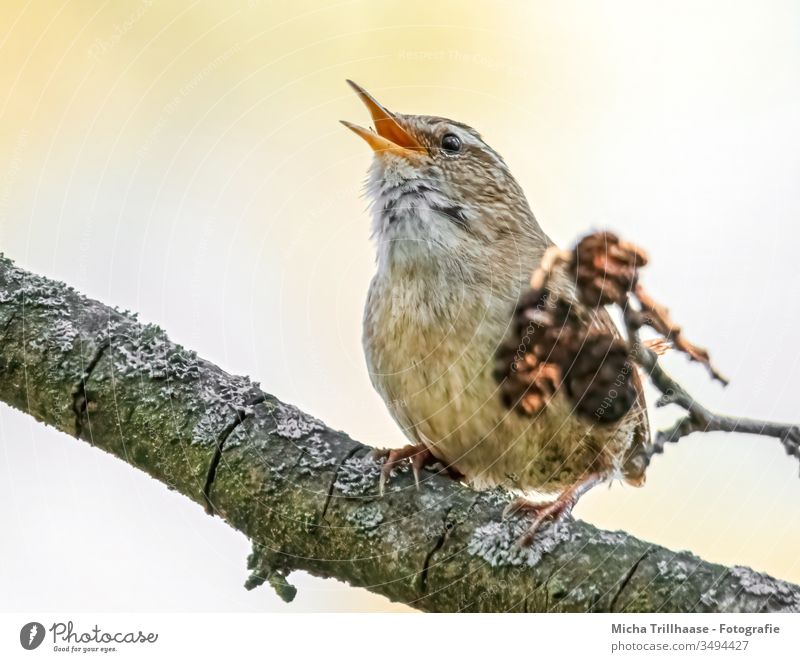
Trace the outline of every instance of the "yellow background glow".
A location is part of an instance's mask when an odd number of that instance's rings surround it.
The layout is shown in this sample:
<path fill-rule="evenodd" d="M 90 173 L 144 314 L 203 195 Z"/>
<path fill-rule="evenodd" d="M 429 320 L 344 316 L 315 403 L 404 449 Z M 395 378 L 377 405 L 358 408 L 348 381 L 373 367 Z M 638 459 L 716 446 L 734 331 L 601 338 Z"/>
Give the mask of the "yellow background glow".
<path fill-rule="evenodd" d="M 173 338 L 233 372 L 249 374 L 275 394 L 367 443 L 398 446 L 404 442 L 370 385 L 360 346 L 361 309 L 374 264 L 364 200 L 360 194 L 370 150 L 336 122 L 340 118 L 366 123 L 365 111 L 343 81 L 352 77 L 394 110 L 449 116 L 476 127 L 505 158 L 525 189 L 539 222 L 562 245 L 588 229 L 609 226 L 650 250 L 646 281 L 698 343 L 707 345 L 732 384 L 724 391 L 677 355 L 666 363 L 704 403 L 719 410 L 779 420 L 800 420 L 796 332 L 800 321 L 796 258 L 800 212 L 800 5 L 794 2 L 395 2 L 165 2 L 4 2 L 0 5 L 0 249 L 25 268 L 56 277 L 105 302 L 140 312 L 142 320 L 160 323 Z M 231 609 L 360 610 L 401 608 L 360 590 L 300 575 L 298 600 L 287 608 L 266 589 L 247 594 L 241 587 L 247 549 L 241 537 L 147 478 L 100 453 L 1 408 L 0 609 L 227 610 Z M 645 488 L 596 489 L 576 509 L 577 517 L 721 563 L 749 565 L 791 581 L 800 581 L 800 483 L 797 466 L 774 439 L 711 435 L 686 439 L 654 461 Z M 654 424 L 665 425 L 677 411 L 653 412 Z"/>

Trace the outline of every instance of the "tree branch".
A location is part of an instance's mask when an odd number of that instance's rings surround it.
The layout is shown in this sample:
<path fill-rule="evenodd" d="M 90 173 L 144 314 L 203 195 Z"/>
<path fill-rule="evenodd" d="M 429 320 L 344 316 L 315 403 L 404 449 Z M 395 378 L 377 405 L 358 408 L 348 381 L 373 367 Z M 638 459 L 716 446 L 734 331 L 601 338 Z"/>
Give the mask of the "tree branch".
<path fill-rule="evenodd" d="M 531 278 L 531 289 L 521 298 L 514 315 L 515 329 L 505 340 L 498 354 L 495 374 L 507 405 L 529 415 L 537 414 L 564 384 L 575 413 L 602 423 L 615 423 L 625 416 L 640 397 L 632 378 L 631 361 L 641 367 L 651 382 L 662 394 L 654 404 L 660 408 L 674 403 L 688 412 L 667 429 L 658 431 L 644 453 L 644 466 L 656 455 L 664 452 L 665 446 L 693 433 L 716 432 L 737 432 L 778 438 L 789 455 L 800 458 L 800 426 L 719 414 L 708 410 L 660 366 L 656 352 L 640 340 L 640 329 L 646 325 L 662 336 L 656 342 L 663 347 L 673 347 L 692 360 L 705 366 L 710 376 L 724 386 L 728 382 L 711 362 L 708 351 L 691 343 L 670 316 L 668 309 L 651 297 L 639 281 L 639 269 L 649 261 L 643 250 L 608 231 L 585 235 L 571 251 L 552 246 L 546 250 Z M 622 313 L 627 333 L 624 343 L 606 328 L 597 329 L 573 311 L 573 301 L 560 301 L 551 290 L 551 284 L 560 277 L 574 283 L 577 302 L 594 311 L 616 305 Z M 571 373 L 578 376 L 576 389 L 565 378 Z"/>
<path fill-rule="evenodd" d="M 687 552 L 673 552 L 618 532 L 601 531 L 585 523 L 572 521 L 543 529 L 529 548 L 514 545 L 527 523 L 522 519 L 500 520 L 506 497 L 497 492 L 477 493 L 448 478 L 426 471 L 418 491 L 409 471 L 392 478 L 383 497 L 378 496 L 379 462 L 369 448 L 265 393 L 247 378 L 232 376 L 173 342 L 157 326 L 140 324 L 135 316 L 87 299 L 66 286 L 20 269 L 0 257 L 0 399 L 43 422 L 113 454 L 216 513 L 254 542 L 249 587 L 267 581 L 287 600 L 295 594 L 285 578 L 291 570 L 305 570 L 317 576 L 337 578 L 425 611 L 800 611 L 800 587 L 739 567 L 728 568 L 704 561 Z"/>
<path fill-rule="evenodd" d="M 639 320 L 640 313 L 632 308 L 626 306 L 624 315 L 630 342 L 636 362 L 641 365 L 653 384 L 662 394 L 655 404 L 656 408 L 674 404 L 682 407 L 687 413 L 667 429 L 658 431 L 649 450 L 649 456 L 663 453 L 667 443 L 675 443 L 683 437 L 696 432 L 736 432 L 773 437 L 780 440 L 788 455 L 800 458 L 800 429 L 797 425 L 718 414 L 709 410 L 691 396 L 684 387 L 671 377 L 660 365 L 655 352 L 645 346 L 640 340 L 639 333 L 642 324 Z"/>

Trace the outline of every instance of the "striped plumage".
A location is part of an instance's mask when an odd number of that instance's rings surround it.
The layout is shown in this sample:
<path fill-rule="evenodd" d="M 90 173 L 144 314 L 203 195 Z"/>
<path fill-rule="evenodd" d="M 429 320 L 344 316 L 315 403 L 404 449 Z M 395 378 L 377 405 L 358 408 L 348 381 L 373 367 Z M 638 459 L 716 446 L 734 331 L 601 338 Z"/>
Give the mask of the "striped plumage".
<path fill-rule="evenodd" d="M 550 241 L 538 224 L 521 189 L 501 157 L 470 127 L 444 118 L 390 113 L 357 87 L 374 118 L 377 134 L 349 125 L 372 145 L 376 152 L 368 175 L 367 192 L 371 202 L 372 229 L 377 248 L 377 270 L 371 284 L 364 313 L 363 344 L 372 383 L 409 439 L 428 448 L 436 458 L 453 467 L 477 488 L 501 486 L 522 491 L 558 492 L 591 473 L 601 472 L 604 477 L 621 477 L 636 485 L 642 482 L 644 466 L 640 459 L 628 460 L 650 441 L 644 398 L 615 426 L 599 425 L 574 415 L 571 404 L 560 394 L 534 418 L 504 407 L 492 372 L 496 350 L 507 333 L 516 304 Z M 589 312 L 597 325 L 614 327 L 605 309 Z M 572 285 L 565 278 L 555 283 L 559 296 L 572 297 Z"/>

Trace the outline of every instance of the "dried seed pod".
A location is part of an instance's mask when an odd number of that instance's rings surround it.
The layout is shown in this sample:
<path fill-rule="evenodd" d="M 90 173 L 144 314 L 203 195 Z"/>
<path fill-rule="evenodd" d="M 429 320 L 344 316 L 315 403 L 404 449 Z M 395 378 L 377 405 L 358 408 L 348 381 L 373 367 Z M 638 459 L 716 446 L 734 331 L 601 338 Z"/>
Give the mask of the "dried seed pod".
<path fill-rule="evenodd" d="M 551 363 L 539 363 L 532 354 L 526 354 L 522 359 L 513 363 L 512 370 L 501 380 L 501 397 L 505 406 L 509 408 L 516 408 L 525 414 L 532 415 L 542 410 L 550 401 L 560 386 L 561 376 L 559 367 Z"/>
<path fill-rule="evenodd" d="M 628 355 L 628 348 L 625 342 L 608 334 L 592 334 L 585 336 L 583 344 L 575 354 L 571 365 L 562 367 L 564 371 L 563 378 L 566 393 L 574 404 L 576 413 L 587 419 L 603 423 L 614 423 L 623 418 L 631 409 L 637 398 L 637 391 L 633 380 L 634 364 Z"/>
<path fill-rule="evenodd" d="M 647 264 L 647 255 L 635 245 L 620 240 L 618 236 L 610 232 L 598 232 L 582 238 L 574 248 L 569 266 L 575 278 L 578 297 L 587 306 L 596 307 L 614 303 L 624 306 L 629 292 L 635 287 L 638 275 L 638 268 Z"/>
<path fill-rule="evenodd" d="M 577 414 L 596 422 L 608 423 L 618 421 L 633 405 L 636 395 L 631 378 L 632 366 L 628 361 L 626 342 L 605 333 L 590 332 L 588 323 L 568 301 L 557 298 L 546 288 L 541 290 L 531 289 L 522 296 L 515 311 L 511 332 L 497 352 L 494 375 L 500 385 L 501 397 L 504 405 L 528 415 L 534 415 L 543 409 L 563 385 L 565 394 L 574 403 Z"/>
<path fill-rule="evenodd" d="M 559 332 L 570 317 L 569 308 L 558 302 L 549 290 L 528 290 L 520 299 L 515 311 L 511 332 L 497 353 L 494 375 L 500 385 L 501 397 L 506 407 L 519 409 L 529 415 L 537 413 L 549 402 L 561 384 L 561 372 L 553 357 L 558 354 Z"/>

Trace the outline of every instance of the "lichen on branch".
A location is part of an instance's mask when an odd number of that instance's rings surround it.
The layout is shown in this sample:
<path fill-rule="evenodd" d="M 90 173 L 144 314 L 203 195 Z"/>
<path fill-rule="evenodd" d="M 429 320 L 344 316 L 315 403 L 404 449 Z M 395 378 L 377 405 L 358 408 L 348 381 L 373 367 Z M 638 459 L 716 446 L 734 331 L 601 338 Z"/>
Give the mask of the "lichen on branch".
<path fill-rule="evenodd" d="M 248 378 L 234 376 L 169 340 L 161 328 L 140 323 L 134 315 L 88 299 L 67 286 L 20 269 L 6 258 L 0 258 L 0 399 L 67 434 L 85 440 L 145 472 L 222 518 L 253 541 L 250 587 L 265 581 L 288 600 L 294 593 L 288 575 L 296 570 L 339 579 L 427 611 L 800 611 L 800 587 L 747 569 L 708 563 L 687 552 L 675 552 L 638 540 L 623 532 L 602 531 L 576 520 L 543 529 L 530 548 L 521 549 L 515 545 L 521 523 L 518 519 L 500 520 L 506 497 L 497 491 L 478 493 L 445 476 L 425 471 L 418 490 L 410 471 L 400 472 L 381 497 L 377 491 L 381 464 L 372 449 L 266 393 Z"/>

